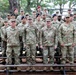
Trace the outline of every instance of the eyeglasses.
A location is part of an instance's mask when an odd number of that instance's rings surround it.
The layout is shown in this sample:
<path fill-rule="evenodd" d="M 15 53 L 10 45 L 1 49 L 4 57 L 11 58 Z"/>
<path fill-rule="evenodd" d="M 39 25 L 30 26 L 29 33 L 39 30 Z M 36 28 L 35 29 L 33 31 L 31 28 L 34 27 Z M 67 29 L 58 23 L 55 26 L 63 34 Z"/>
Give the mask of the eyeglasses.
<path fill-rule="evenodd" d="M 65 17 L 68 18 L 70 17 Z"/>
<path fill-rule="evenodd" d="M 12 21 L 12 23 L 15 23 L 17 21 Z"/>
<path fill-rule="evenodd" d="M 27 20 L 31 20 L 33 19 L 29 19 Z"/>

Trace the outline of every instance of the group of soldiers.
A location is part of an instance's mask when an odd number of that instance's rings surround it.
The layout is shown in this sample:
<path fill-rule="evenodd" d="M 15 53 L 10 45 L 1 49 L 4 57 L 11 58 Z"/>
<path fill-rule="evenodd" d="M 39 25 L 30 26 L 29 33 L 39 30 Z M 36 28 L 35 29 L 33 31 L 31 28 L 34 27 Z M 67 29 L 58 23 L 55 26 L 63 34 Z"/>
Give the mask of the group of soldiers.
<path fill-rule="evenodd" d="M 1 24 L 0 28 L 2 29 L 0 29 L 1 37 L 0 35 L 1 39 L 1 44 L 3 56 L 6 54 L 7 58 L 6 64 L 11 65 L 12 63 L 12 58 L 13 56 L 15 60 L 14 64 L 18 65 L 20 64 L 20 60 L 19 56 L 22 55 L 22 50 L 25 49 L 26 49 L 26 60 L 28 65 L 31 65 L 36 64 L 36 50 L 37 52 L 36 48 L 40 48 L 42 50 L 43 58 L 43 62 L 44 64 L 48 64 L 49 63 L 54 65 L 55 59 L 54 54 L 55 56 L 55 51 L 57 48 L 59 43 L 61 47 L 61 64 L 66 64 L 67 59 L 70 64 L 74 64 L 74 55 L 76 43 L 76 13 L 72 14 L 69 12 L 72 10 L 68 10 L 67 15 L 66 14 L 63 21 L 62 19 L 62 15 L 58 14 L 54 14 L 53 16 L 50 16 L 48 12 L 47 13 L 46 8 L 42 13 L 40 5 L 39 7 L 38 5 L 37 11 L 33 11 L 31 16 L 27 12 L 25 15 L 24 10 L 22 10 L 20 11 L 20 15 L 17 16 L 17 18 L 14 14 L 12 15 L 8 14 L 6 18 L 7 19 L 3 21 L 3 20 L 1 17 L 0 24 Z M 50 67 L 50 70 L 53 70 L 53 67 Z M 74 70 L 74 68 L 72 67 L 69 69 Z M 14 53 L 12 57 L 12 49 Z M 17 66 L 17 70 L 20 70 L 19 66 L 18 68 Z M 28 70 L 30 70 L 30 67 L 28 67 Z M 49 57 L 49 62 L 48 59 L 48 55 Z M 46 70 L 46 67 L 43 69 Z M 33 69 L 35 69 L 34 66 Z M 5 61 L 4 59 L 3 61 Z M 62 70 L 62 67 L 61 68 Z"/>

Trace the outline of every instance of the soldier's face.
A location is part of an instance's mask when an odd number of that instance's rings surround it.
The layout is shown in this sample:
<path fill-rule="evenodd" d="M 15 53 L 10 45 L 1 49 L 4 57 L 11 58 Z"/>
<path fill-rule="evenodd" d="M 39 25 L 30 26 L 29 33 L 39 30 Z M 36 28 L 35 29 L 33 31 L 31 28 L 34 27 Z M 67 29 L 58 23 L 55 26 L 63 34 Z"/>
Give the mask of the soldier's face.
<path fill-rule="evenodd" d="M 26 18 L 25 17 L 22 21 L 23 23 L 26 22 Z"/>
<path fill-rule="evenodd" d="M 71 21 L 70 20 L 70 17 L 66 17 L 65 20 L 67 22 Z"/>
<path fill-rule="evenodd" d="M 11 23 L 11 27 L 15 27 L 16 25 L 16 21 L 12 21 Z"/>
<path fill-rule="evenodd" d="M 39 11 L 41 11 L 41 8 L 36 9 Z"/>
<path fill-rule="evenodd" d="M 46 18 L 46 15 L 43 15 L 42 18 Z"/>
<path fill-rule="evenodd" d="M 24 15 L 24 11 L 21 11 L 21 15 Z"/>
<path fill-rule="evenodd" d="M 8 22 L 4 22 L 4 25 L 7 26 L 8 24 Z"/>
<path fill-rule="evenodd" d="M 52 25 L 51 24 L 51 21 L 47 21 L 46 24 L 48 26 Z"/>
<path fill-rule="evenodd" d="M 33 12 L 33 15 L 36 15 L 36 12 Z"/>
<path fill-rule="evenodd" d="M 15 16 L 11 16 L 11 19 L 15 19 Z"/>
<path fill-rule="evenodd" d="M 33 22 L 32 19 L 28 19 L 28 23 L 31 24 Z"/>
<path fill-rule="evenodd" d="M 76 14 L 74 14 L 74 17 L 76 17 Z"/>
<path fill-rule="evenodd" d="M 37 18 L 39 21 L 41 18 L 40 14 Z"/>
<path fill-rule="evenodd" d="M 70 10 L 68 10 L 68 12 L 70 15 L 72 11 Z"/>
<path fill-rule="evenodd" d="M 57 16 L 56 15 L 53 19 L 53 20 L 57 20 Z"/>
<path fill-rule="evenodd" d="M 73 21 L 74 17 L 72 15 L 70 18 L 70 21 Z"/>
<path fill-rule="evenodd" d="M 11 15 L 8 15 L 7 18 L 10 19 L 11 17 Z"/>

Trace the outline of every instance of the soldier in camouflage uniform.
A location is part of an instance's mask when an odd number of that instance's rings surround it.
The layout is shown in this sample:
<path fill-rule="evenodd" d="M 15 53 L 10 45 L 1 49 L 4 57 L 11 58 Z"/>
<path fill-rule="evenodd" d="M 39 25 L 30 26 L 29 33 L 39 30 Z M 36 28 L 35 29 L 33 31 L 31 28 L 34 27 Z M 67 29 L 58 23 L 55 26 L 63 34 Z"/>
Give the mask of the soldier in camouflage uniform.
<path fill-rule="evenodd" d="M 26 15 L 25 14 L 24 10 L 21 9 L 20 11 L 20 15 L 17 16 L 17 20 L 19 24 L 21 21 L 22 16 Z"/>
<path fill-rule="evenodd" d="M 46 22 L 46 16 L 47 18 L 46 13 L 42 13 L 42 21 L 45 22 Z"/>
<path fill-rule="evenodd" d="M 4 20 L 0 17 L 0 46 L 1 44 L 1 28 L 3 25 Z"/>
<path fill-rule="evenodd" d="M 75 15 L 71 15 L 70 17 L 70 21 L 73 26 L 74 24 L 75 34 L 75 39 L 76 37 L 76 26 Z M 76 45 L 74 48 L 74 53 L 76 57 Z"/>
<path fill-rule="evenodd" d="M 6 33 L 6 29 L 9 27 L 8 22 L 7 20 L 4 21 L 4 25 L 5 26 L 1 27 L 1 40 L 2 38 L 1 43 L 1 45 L 2 49 L 1 47 L 2 51 L 2 55 L 3 57 L 6 56 L 6 52 L 7 44 L 7 40 L 4 40 L 7 38 Z M 3 59 L 3 64 L 5 64 L 5 59 Z"/>
<path fill-rule="evenodd" d="M 74 11 L 74 21 L 76 21 L 76 11 Z"/>
<path fill-rule="evenodd" d="M 40 47 L 40 43 L 39 45 L 40 41 L 39 43 L 40 39 L 40 35 L 41 29 L 45 26 L 44 22 L 43 22 L 40 14 L 37 14 L 36 19 L 34 23 L 38 30 L 37 35 L 38 35 L 38 39 L 36 47 L 37 51 L 38 52 L 40 53 L 36 53 L 40 55 L 42 54 L 42 49 Z"/>
<path fill-rule="evenodd" d="M 27 26 L 26 21 L 26 17 L 24 16 L 22 16 L 21 21 L 22 22 L 17 25 L 19 26 L 17 26 L 20 32 L 20 56 L 24 55 L 23 54 L 23 45 L 22 36 L 24 28 Z"/>
<path fill-rule="evenodd" d="M 23 39 L 24 47 L 26 47 L 26 55 L 27 59 L 26 57 L 27 61 L 27 64 L 31 65 L 29 64 L 35 64 L 36 62 L 36 57 L 35 59 L 36 55 L 36 50 L 37 36 L 37 29 L 33 23 L 33 20 L 30 16 L 28 20 L 28 25 L 24 30 L 23 35 Z M 27 69 L 28 70 L 30 70 L 29 66 Z M 33 67 L 33 69 L 34 69 L 34 68 Z"/>
<path fill-rule="evenodd" d="M 73 64 L 74 62 L 74 53 L 75 39 L 75 31 L 74 26 L 70 21 L 70 15 L 67 14 L 65 17 L 65 21 L 67 21 L 61 25 L 59 29 L 59 39 L 61 44 L 61 48 L 62 56 L 61 63 L 64 64 L 66 63 L 66 57 L 68 54 L 68 59 L 70 64 Z M 69 68 L 72 70 L 73 70 L 73 67 Z"/>
<path fill-rule="evenodd" d="M 44 64 L 48 64 L 48 54 L 50 59 L 50 64 L 54 64 L 54 52 L 55 54 L 54 50 L 57 46 L 57 39 L 56 28 L 51 25 L 51 20 L 52 19 L 48 18 L 46 20 L 46 25 L 43 29 L 42 27 L 41 37 L 41 41 L 40 42 L 42 41 L 41 45 L 43 46 L 43 62 Z M 52 66 L 51 68 L 50 66 L 50 70 L 53 70 Z"/>
<path fill-rule="evenodd" d="M 55 14 L 54 13 L 53 18 L 52 25 L 58 30 L 60 22 L 59 24 L 59 21 L 57 19 L 57 15 Z"/>
<path fill-rule="evenodd" d="M 33 21 L 35 21 L 36 17 L 36 11 L 33 11 L 32 14 Z"/>
<path fill-rule="evenodd" d="M 16 26 L 16 21 L 17 20 L 13 19 L 11 21 L 11 26 L 6 29 L 7 39 L 5 37 L 5 40 L 7 40 L 7 48 L 6 52 L 7 58 L 7 64 L 11 65 L 12 63 L 12 51 L 13 49 L 14 53 L 15 64 L 18 65 L 20 64 L 20 58 L 19 60 L 20 50 L 20 43 L 19 38 L 20 34 L 18 28 Z M 17 66 L 17 70 L 20 70 L 19 66 L 18 68 Z M 9 68 L 8 67 L 8 69 L 9 69 Z"/>

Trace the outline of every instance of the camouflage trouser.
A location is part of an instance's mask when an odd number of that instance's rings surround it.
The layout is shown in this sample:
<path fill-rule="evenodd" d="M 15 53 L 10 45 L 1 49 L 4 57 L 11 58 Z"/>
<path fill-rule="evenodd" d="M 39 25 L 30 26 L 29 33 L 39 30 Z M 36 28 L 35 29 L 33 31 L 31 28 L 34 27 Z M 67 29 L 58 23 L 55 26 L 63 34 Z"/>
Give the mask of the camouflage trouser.
<path fill-rule="evenodd" d="M 74 48 L 74 54 L 76 58 L 76 45 Z"/>
<path fill-rule="evenodd" d="M 35 63 L 36 59 L 36 45 L 34 44 L 29 44 L 31 45 L 26 45 L 26 52 L 27 50 L 26 54 L 27 60 L 27 64 L 35 64 L 36 62 Z"/>
<path fill-rule="evenodd" d="M 63 47 L 61 48 L 62 58 L 61 63 L 64 64 L 66 63 L 67 58 L 65 57 L 68 57 L 69 63 L 72 63 L 70 64 L 74 63 L 74 48 L 71 46 L 66 46 L 68 47 Z"/>
<path fill-rule="evenodd" d="M 20 51 L 20 47 L 19 46 L 15 47 L 9 47 L 7 46 L 6 54 L 7 56 L 7 64 L 12 64 L 12 57 L 14 57 L 15 61 L 16 66 L 17 65 L 20 64 L 20 58 L 19 60 Z M 12 49 L 14 52 L 14 56 L 12 56 Z"/>
<path fill-rule="evenodd" d="M 3 41 L 1 43 L 2 55 L 4 58 L 6 56 L 6 52 L 7 46 L 7 42 Z"/>
<path fill-rule="evenodd" d="M 54 52 L 54 47 L 44 47 L 43 50 L 43 63 L 46 64 L 48 63 L 48 55 L 50 59 L 50 63 L 53 64 L 54 64 L 54 56 L 55 50 Z"/>

